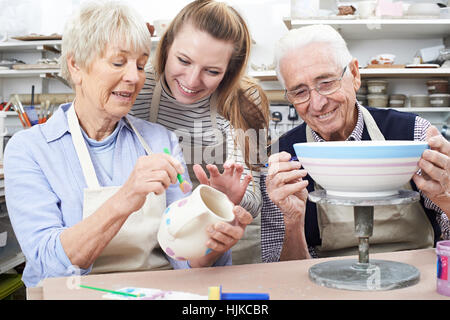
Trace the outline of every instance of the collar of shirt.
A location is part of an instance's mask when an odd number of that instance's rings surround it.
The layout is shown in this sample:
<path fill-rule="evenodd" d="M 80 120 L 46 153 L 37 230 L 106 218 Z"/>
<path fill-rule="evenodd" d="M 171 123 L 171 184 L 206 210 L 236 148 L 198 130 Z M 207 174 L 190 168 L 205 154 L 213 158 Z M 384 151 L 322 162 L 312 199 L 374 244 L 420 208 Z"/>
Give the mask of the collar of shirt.
<path fill-rule="evenodd" d="M 362 139 L 362 135 L 364 126 L 364 122 L 362 113 L 361 108 L 362 107 L 357 101 L 356 103 L 356 107 L 358 111 L 358 117 L 356 125 L 354 129 L 350 135 L 346 140 L 347 141 L 361 141 Z M 313 130 L 312 129 L 312 134 L 315 141 L 318 142 L 323 142 L 325 141 L 318 133 Z"/>
<path fill-rule="evenodd" d="M 103 152 L 109 150 L 110 150 L 114 147 L 117 136 L 122 127 L 125 125 L 125 121 L 119 121 L 114 131 L 108 136 L 104 139 L 100 141 L 90 138 L 82 128 L 81 129 L 84 138 L 88 143 L 91 148 L 92 147 L 95 152 Z"/>
<path fill-rule="evenodd" d="M 42 132 L 46 139 L 47 143 L 58 139 L 63 136 L 66 132 L 70 132 L 67 119 L 67 111 L 73 103 L 65 103 L 67 104 L 62 104 L 47 122 L 41 125 L 40 124 Z M 125 127 L 132 131 L 132 130 L 128 123 L 122 118 L 119 122 L 117 127 L 121 128 Z"/>

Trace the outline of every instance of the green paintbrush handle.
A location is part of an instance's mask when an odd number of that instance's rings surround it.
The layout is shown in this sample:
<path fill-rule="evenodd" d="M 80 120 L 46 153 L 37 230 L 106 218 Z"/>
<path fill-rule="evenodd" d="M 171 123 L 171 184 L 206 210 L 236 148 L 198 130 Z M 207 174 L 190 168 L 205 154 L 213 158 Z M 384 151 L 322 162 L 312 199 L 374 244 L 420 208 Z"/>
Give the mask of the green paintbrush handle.
<path fill-rule="evenodd" d="M 78 285 L 82 288 L 85 288 L 99 291 L 116 294 L 126 296 L 136 297 L 140 297 L 140 295 L 139 295 L 128 293 L 117 291 L 105 289 L 93 287 L 82 285 Z"/>

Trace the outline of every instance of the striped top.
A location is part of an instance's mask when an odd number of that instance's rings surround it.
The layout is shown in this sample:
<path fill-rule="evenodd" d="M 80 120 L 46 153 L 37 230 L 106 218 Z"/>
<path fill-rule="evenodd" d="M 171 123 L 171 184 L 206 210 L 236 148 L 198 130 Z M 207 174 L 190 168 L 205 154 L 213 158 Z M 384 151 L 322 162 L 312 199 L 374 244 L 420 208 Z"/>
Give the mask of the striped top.
<path fill-rule="evenodd" d="M 194 146 L 212 146 L 217 143 L 217 138 L 214 132 L 211 121 L 210 96 L 207 97 L 193 104 L 184 104 L 179 102 L 174 98 L 170 94 L 167 86 L 163 84 L 162 87 L 158 113 L 157 123 L 162 125 L 176 134 L 180 141 L 188 137 Z M 246 166 L 241 150 L 235 144 L 233 138 L 233 129 L 229 121 L 217 113 L 217 129 L 222 133 L 226 140 L 226 159 L 234 159 L 236 163 L 244 165 L 244 173 L 241 177 L 241 182 L 245 175 L 250 174 L 253 176 L 253 182 L 250 183 L 240 204 L 244 208 L 254 217 L 258 216 L 262 205 L 260 189 L 259 185 L 260 181 L 260 172 L 252 171 Z M 156 83 L 156 75 L 150 64 L 146 69 L 146 81 L 131 110 L 130 114 L 145 120 L 149 120 L 151 103 Z M 259 104 L 261 101 L 256 88 L 252 92 L 248 92 L 248 96 L 253 98 L 254 103 Z M 191 180 L 196 178 L 191 176 Z M 188 158 L 185 162 L 189 163 Z"/>
<path fill-rule="evenodd" d="M 283 245 L 285 229 L 283 215 L 279 209 L 270 199 L 267 193 L 265 183 L 266 173 L 262 173 L 261 182 L 261 190 L 263 202 L 263 207 L 261 213 L 261 236 L 262 262 L 272 262 L 279 261 Z M 441 239 L 450 239 L 450 222 L 446 214 L 420 191 L 419 191 L 424 200 L 424 204 L 426 208 L 431 209 L 436 212 L 436 219 L 441 229 Z M 432 125 L 429 121 L 418 116 L 415 118 L 414 133 L 414 140 L 419 141 L 426 141 L 426 131 Z M 347 141 L 361 141 L 364 127 L 364 122 L 360 104 L 357 101 L 358 113 L 358 118 L 357 123 L 352 133 L 347 139 Z M 313 139 L 317 142 L 323 142 L 325 141 L 319 134 L 312 130 Z M 313 258 L 318 256 L 310 245 L 308 249 Z"/>

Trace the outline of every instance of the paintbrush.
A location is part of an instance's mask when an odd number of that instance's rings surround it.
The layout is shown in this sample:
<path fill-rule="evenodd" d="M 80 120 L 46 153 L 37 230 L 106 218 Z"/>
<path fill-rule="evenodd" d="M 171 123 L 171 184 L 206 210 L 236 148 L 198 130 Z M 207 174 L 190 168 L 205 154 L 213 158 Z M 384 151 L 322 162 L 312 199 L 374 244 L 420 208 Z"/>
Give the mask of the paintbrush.
<path fill-rule="evenodd" d="M 82 288 L 90 289 L 104 292 L 121 295 L 125 296 L 136 297 L 142 297 L 146 295 L 142 294 L 134 294 L 118 291 L 111 290 L 88 286 L 82 285 L 78 285 Z"/>
<path fill-rule="evenodd" d="M 187 193 L 191 191 L 192 189 L 191 185 L 186 181 L 183 179 L 182 175 L 178 173 L 177 176 L 177 178 L 179 182 L 179 186 L 181 190 L 183 193 Z M 163 148 L 165 154 L 171 155 L 171 154 L 168 148 Z"/>
<path fill-rule="evenodd" d="M 22 104 L 17 94 L 13 95 L 15 96 L 16 101 L 18 104 L 19 109 L 21 113 L 25 123 L 27 127 L 31 127 L 32 126 L 27 114 L 26 113 Z"/>

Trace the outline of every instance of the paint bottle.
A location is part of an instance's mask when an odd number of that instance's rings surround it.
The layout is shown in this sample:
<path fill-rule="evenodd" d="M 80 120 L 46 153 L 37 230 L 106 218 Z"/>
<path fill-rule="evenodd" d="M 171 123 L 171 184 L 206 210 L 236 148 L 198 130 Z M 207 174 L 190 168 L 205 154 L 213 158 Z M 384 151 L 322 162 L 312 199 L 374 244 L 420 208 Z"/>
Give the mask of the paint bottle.
<path fill-rule="evenodd" d="M 445 241 L 441 241 L 437 242 L 436 246 L 437 262 L 437 292 L 443 295 L 450 296 L 450 277 L 449 273 L 450 251 L 450 239 Z"/>

